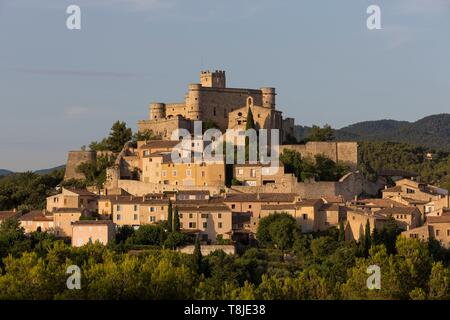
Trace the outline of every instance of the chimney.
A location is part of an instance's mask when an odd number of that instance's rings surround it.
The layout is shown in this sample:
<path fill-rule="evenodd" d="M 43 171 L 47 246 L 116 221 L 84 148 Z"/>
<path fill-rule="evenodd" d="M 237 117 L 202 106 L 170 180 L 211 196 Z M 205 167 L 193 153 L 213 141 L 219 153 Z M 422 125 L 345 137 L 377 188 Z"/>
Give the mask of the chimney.
<path fill-rule="evenodd" d="M 389 188 L 388 187 L 386 184 L 384 188 L 385 190 Z"/>

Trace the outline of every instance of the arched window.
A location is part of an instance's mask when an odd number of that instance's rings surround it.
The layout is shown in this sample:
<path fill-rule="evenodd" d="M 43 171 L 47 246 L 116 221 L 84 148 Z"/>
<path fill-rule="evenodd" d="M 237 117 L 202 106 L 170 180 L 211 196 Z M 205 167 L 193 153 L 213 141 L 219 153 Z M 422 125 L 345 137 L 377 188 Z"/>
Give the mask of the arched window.
<path fill-rule="evenodd" d="M 247 100 L 247 106 L 252 106 L 253 104 L 253 98 L 252 97 L 248 97 Z"/>

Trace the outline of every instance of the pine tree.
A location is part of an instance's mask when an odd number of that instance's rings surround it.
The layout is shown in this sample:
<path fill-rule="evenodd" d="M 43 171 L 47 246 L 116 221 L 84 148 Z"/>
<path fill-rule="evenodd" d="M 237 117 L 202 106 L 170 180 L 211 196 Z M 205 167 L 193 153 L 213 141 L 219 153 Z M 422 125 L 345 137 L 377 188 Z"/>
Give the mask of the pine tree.
<path fill-rule="evenodd" d="M 368 256 L 370 248 L 371 248 L 371 239 L 370 224 L 369 220 L 367 220 L 365 228 L 364 239 L 364 250 L 365 256 Z"/>
<path fill-rule="evenodd" d="M 245 130 L 256 129 L 252 111 L 249 106 L 247 114 L 247 118 Z M 249 137 L 246 136 L 245 139 L 245 161 L 249 161 L 250 155 L 249 157 L 250 150 L 250 146 Z"/>
<path fill-rule="evenodd" d="M 195 243 L 195 247 L 193 253 L 192 259 L 193 263 L 193 269 L 197 274 L 201 274 L 202 272 L 202 256 L 200 242 L 198 237 L 197 236 Z"/>
<path fill-rule="evenodd" d="M 173 228 L 173 210 L 172 203 L 169 199 L 168 212 L 168 219 L 167 217 L 168 223 L 168 231 L 171 232 L 172 232 Z"/>
<path fill-rule="evenodd" d="M 181 231 L 180 230 L 180 220 L 179 216 L 178 207 L 175 207 L 174 210 L 173 220 L 173 224 L 172 231 L 177 232 Z"/>
<path fill-rule="evenodd" d="M 345 229 L 343 221 L 341 219 L 339 226 L 339 236 L 338 241 L 341 241 L 339 242 L 345 241 Z"/>

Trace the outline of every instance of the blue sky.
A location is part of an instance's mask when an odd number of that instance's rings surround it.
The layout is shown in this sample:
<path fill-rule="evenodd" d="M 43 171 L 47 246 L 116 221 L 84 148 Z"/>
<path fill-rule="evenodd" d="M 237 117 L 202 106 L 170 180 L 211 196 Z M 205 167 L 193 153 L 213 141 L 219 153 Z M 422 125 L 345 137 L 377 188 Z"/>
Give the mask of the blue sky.
<path fill-rule="evenodd" d="M 197 82 L 200 69 L 223 69 L 227 71 L 227 82 L 230 87 L 251 87 L 272 86 L 278 88 L 277 104 L 286 116 L 295 117 L 297 125 L 328 124 L 338 128 L 358 121 L 390 118 L 413 121 L 429 114 L 449 112 L 450 90 L 450 0 L 291 0 L 4 0 L 0 1 L 0 167 L 15 170 L 39 169 L 64 164 L 67 150 L 75 149 L 106 136 L 114 120 L 124 120 L 135 130 L 137 120 L 147 118 L 147 106 L 152 101 L 182 101 L 189 82 Z M 80 5 L 82 12 L 82 30 L 72 31 L 66 29 L 66 7 L 71 4 Z M 382 30 L 369 31 L 366 27 L 366 9 L 371 4 L 380 5 L 382 12 Z"/>

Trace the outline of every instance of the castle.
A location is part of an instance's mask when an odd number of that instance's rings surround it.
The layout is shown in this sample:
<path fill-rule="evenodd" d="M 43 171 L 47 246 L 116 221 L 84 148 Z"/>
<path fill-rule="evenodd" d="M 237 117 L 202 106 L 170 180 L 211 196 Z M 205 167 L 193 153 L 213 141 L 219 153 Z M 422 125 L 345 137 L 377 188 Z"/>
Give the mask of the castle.
<path fill-rule="evenodd" d="M 336 182 L 299 183 L 292 174 L 285 174 L 282 166 L 276 175 L 267 175 L 266 170 L 261 164 L 247 164 L 243 166 L 235 165 L 232 173 L 227 174 L 224 162 L 173 163 L 170 154 L 179 141 L 172 141 L 172 133 L 177 129 L 185 129 L 192 133 L 195 121 L 208 122 L 223 132 L 229 129 L 245 130 L 249 110 L 251 110 L 256 129 L 279 129 L 280 152 L 289 149 L 297 151 L 304 157 L 313 157 L 318 154 L 322 154 L 334 161 L 347 163 L 352 169 L 356 169 L 358 160 L 357 143 L 336 141 L 316 142 L 312 141 L 302 145 L 290 145 L 284 144 L 294 133 L 294 118 L 282 118 L 282 112 L 276 108 L 276 92 L 274 88 L 264 87 L 259 89 L 227 88 L 225 71 L 201 71 L 199 84 L 190 84 L 183 103 L 150 103 L 148 120 L 137 121 L 139 132 L 152 131 L 160 140 L 138 141 L 137 146 L 126 144 L 117 157 L 115 165 L 107 169 L 107 179 L 104 192 L 115 193 L 124 190 L 134 195 L 181 190 L 206 190 L 213 194 L 219 194 L 223 192 L 227 175 L 242 182 L 243 186 L 235 186 L 227 191 L 250 192 L 293 192 L 305 197 L 312 194 L 319 196 L 334 195 L 341 195 L 348 199 L 365 189 L 363 180 L 357 173 L 353 173 Z M 82 162 L 95 162 L 96 153 L 91 151 L 70 151 L 65 179 L 81 178 L 81 174 L 75 168 Z M 192 143 L 204 143 L 199 140 Z"/>
<path fill-rule="evenodd" d="M 294 127 L 294 118 L 283 119 L 282 112 L 276 109 L 276 95 L 275 88 L 265 87 L 258 89 L 236 88 L 227 88 L 225 71 L 217 70 L 213 72 L 203 70 L 200 74 L 200 83 L 190 84 L 184 102 L 170 103 L 155 102 L 149 105 L 149 119 L 138 121 L 138 131 L 144 131 L 148 130 L 166 140 L 170 140 L 172 131 L 179 128 L 186 129 L 192 132 L 193 128 L 193 121 L 212 121 L 216 127 L 223 131 L 227 129 L 238 129 L 245 128 L 249 108 L 252 112 L 256 129 L 279 129 L 281 142 L 285 141 L 289 135 L 293 137 Z"/>

